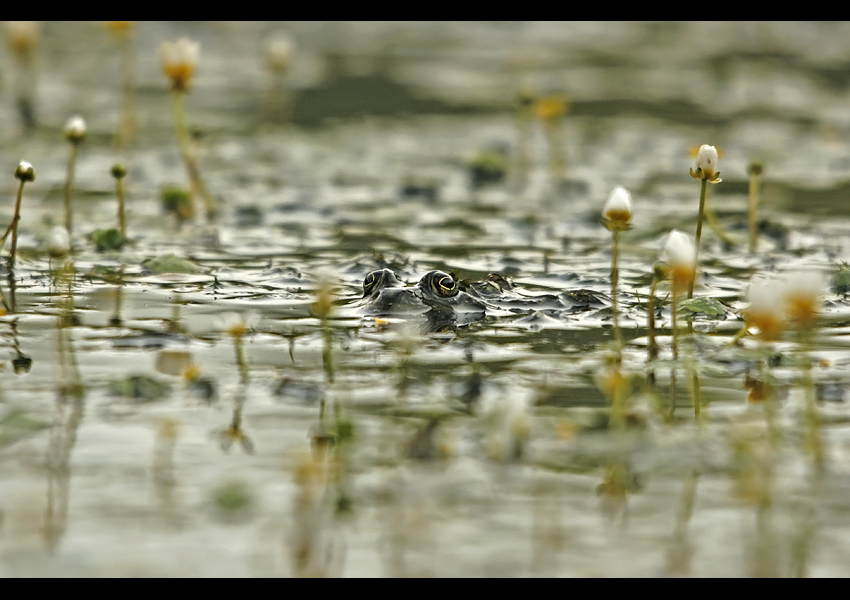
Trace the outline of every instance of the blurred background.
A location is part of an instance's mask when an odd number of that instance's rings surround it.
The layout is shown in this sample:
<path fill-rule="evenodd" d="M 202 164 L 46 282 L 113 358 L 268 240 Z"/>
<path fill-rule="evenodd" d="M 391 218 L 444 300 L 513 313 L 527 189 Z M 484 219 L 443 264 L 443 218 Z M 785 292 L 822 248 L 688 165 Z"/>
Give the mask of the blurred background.
<path fill-rule="evenodd" d="M 775 575 L 807 561 L 812 574 L 846 575 L 850 545 L 846 517 L 850 462 L 846 294 L 830 291 L 817 374 L 828 417 L 830 470 L 823 491 L 813 491 L 794 402 L 789 402 L 781 455 L 774 457 L 754 427 L 744 382 L 754 357 L 734 345 L 750 275 L 794 268 L 833 275 L 850 256 L 850 22 L 51 22 L 6 22 L 0 60 L 0 215 L 11 219 L 17 161 L 32 161 L 38 177 L 25 191 L 21 223 L 19 313 L 1 317 L 5 360 L 0 369 L 0 575 L 483 575 Z M 435 268 L 477 280 L 499 271 L 526 294 L 558 294 L 575 287 L 610 294 L 611 235 L 598 223 L 602 204 L 615 184 L 634 193 L 633 229 L 623 234 L 621 282 L 627 370 L 645 378 L 645 304 L 654 265 L 671 228 L 693 233 L 699 190 L 688 174 L 693 150 L 705 143 L 719 146 L 723 184 L 711 187 L 709 199 L 733 244 L 705 230 L 701 293 L 723 302 L 716 314 L 694 317 L 707 346 L 697 348 L 710 422 L 697 430 L 689 418 L 660 427 L 648 399 L 635 398 L 634 437 L 609 432 L 607 399 L 597 385 L 610 341 L 610 307 L 578 315 L 507 312 L 430 335 L 390 326 L 362 310 L 363 278 L 373 269 L 391 267 L 408 284 Z M 186 103 L 186 118 L 203 177 L 222 209 L 216 222 L 177 220 L 164 204 L 163 188 L 187 185 L 159 44 L 184 36 L 200 43 L 200 54 Z M 61 130 L 75 113 L 89 123 L 75 171 L 76 274 L 64 293 L 57 293 L 44 241 L 60 220 L 69 149 Z M 319 400 L 328 398 L 356 432 L 334 480 L 314 445 L 326 432 L 317 420 Z M 109 170 L 118 159 L 127 164 L 129 246 L 105 253 L 91 242 L 92 229 L 114 227 L 116 187 Z M 754 158 L 765 162 L 759 254 L 745 251 L 749 167 Z M 334 283 L 333 347 L 338 379 L 329 383 L 323 366 L 324 332 L 312 309 L 317 291 L 327 279 Z M 57 330 L 76 354 L 86 400 L 73 406 L 58 393 Z M 245 316 L 244 363 L 236 366 L 235 337 L 219 321 L 231 313 Z M 173 252 L 190 263 L 180 272 L 152 269 L 150 260 Z M 771 358 L 779 385 L 795 389 L 796 366 Z M 204 374 L 200 391 L 167 362 L 176 358 Z M 772 518 L 757 503 L 765 486 L 773 495 Z M 149 398 L 132 387 L 142 377 L 154 388 Z M 612 484 L 616 468 L 631 480 L 623 490 Z M 10 368 L 25 355 L 31 361 L 25 373 Z"/>

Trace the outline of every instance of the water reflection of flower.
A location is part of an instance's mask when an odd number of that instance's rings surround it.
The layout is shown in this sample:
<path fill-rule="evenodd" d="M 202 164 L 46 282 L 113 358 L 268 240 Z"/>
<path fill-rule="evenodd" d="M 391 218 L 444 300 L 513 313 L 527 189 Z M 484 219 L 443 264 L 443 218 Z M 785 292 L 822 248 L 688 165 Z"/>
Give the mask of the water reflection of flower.
<path fill-rule="evenodd" d="M 234 411 L 233 418 L 230 425 L 216 433 L 222 451 L 228 452 L 234 443 L 238 443 L 246 454 L 253 454 L 254 450 L 254 445 L 252 441 L 242 428 L 241 423 L 242 418 L 240 405 Z"/>

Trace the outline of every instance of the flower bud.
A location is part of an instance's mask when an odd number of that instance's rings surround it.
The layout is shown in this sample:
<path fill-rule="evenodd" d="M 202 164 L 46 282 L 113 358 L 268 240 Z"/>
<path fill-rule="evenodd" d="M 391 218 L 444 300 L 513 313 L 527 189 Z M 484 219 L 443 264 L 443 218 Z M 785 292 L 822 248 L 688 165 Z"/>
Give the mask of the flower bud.
<path fill-rule="evenodd" d="M 269 42 L 267 50 L 267 57 L 269 68 L 276 73 L 282 74 L 288 71 L 295 46 L 291 39 L 287 37 L 278 37 Z"/>
<path fill-rule="evenodd" d="M 127 167 L 120 163 L 115 163 L 111 169 L 112 176 L 116 179 L 122 179 L 126 176 L 127 172 Z"/>
<path fill-rule="evenodd" d="M 631 195 L 623 186 L 616 186 L 611 193 L 603 209 L 603 223 L 610 231 L 623 231 L 628 229 L 631 216 Z"/>
<path fill-rule="evenodd" d="M 80 115 L 69 118 L 65 125 L 64 132 L 65 137 L 70 143 L 77 144 L 84 140 L 87 130 L 86 122 Z"/>
<path fill-rule="evenodd" d="M 49 232 L 45 243 L 48 254 L 53 258 L 60 258 L 69 254 L 71 248 L 69 235 L 67 229 L 61 226 L 57 226 L 52 228 Z"/>
<path fill-rule="evenodd" d="M 801 271 L 790 273 L 785 276 L 782 294 L 784 298 L 787 315 L 800 331 L 811 331 L 815 326 L 820 309 L 821 301 L 820 297 L 826 288 L 826 282 L 821 273 L 814 271 Z"/>
<path fill-rule="evenodd" d="M 35 181 L 35 172 L 33 166 L 29 163 L 21 160 L 15 171 L 15 177 L 23 182 L 31 182 Z"/>
<path fill-rule="evenodd" d="M 718 153 L 715 147 L 710 145 L 704 144 L 700 148 L 697 154 L 696 161 L 696 171 L 691 171 L 692 176 L 698 179 L 705 179 L 715 183 L 719 183 L 719 171 L 717 171 L 718 161 Z"/>
<path fill-rule="evenodd" d="M 200 51 L 200 43 L 185 38 L 181 38 L 175 41 L 163 41 L 159 49 L 162 67 L 165 74 L 171 79 L 172 91 L 179 92 L 187 92 L 196 66 Z"/>
<path fill-rule="evenodd" d="M 779 280 L 754 277 L 751 281 L 747 294 L 747 299 L 751 305 L 743 312 L 748 331 L 760 339 L 769 341 L 778 339 L 784 331 L 785 325 L 783 283 Z"/>
<path fill-rule="evenodd" d="M 670 267 L 668 274 L 676 291 L 688 288 L 695 275 L 696 268 L 695 259 L 695 247 L 688 236 L 674 229 L 670 234 L 664 248 L 664 253 L 666 260 Z"/>
<path fill-rule="evenodd" d="M 6 33 L 8 37 L 8 41 L 12 49 L 19 54 L 26 54 L 32 49 L 37 40 L 40 23 L 37 21 L 8 21 L 6 24 Z"/>

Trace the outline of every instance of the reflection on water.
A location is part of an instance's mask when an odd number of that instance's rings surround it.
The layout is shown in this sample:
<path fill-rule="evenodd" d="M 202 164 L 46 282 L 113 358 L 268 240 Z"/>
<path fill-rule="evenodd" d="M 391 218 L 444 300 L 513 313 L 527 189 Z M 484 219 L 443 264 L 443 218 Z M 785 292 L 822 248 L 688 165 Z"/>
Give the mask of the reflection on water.
<path fill-rule="evenodd" d="M 846 333 L 850 315 L 842 266 L 850 257 L 842 192 L 848 182 L 846 24 L 469 23 L 138 23 L 126 39 L 98 24 L 42 24 L 28 118 L 14 109 L 16 87 L 0 98 L 6 165 L 30 159 L 40 175 L 24 192 L 16 263 L 4 276 L 0 393 L 0 575 L 424 576 L 708 576 L 845 575 L 850 548 L 844 513 L 850 451 Z M 203 136 L 196 158 L 220 211 L 215 223 L 177 222 L 162 210 L 163 191 L 186 185 L 156 44 L 182 34 L 200 39 L 202 50 L 193 90 L 185 97 L 187 125 Z M 750 278 L 797 271 L 838 277 L 823 293 L 817 329 L 793 328 L 770 340 L 744 322 Z M 698 201 L 688 149 L 705 142 L 721 146 L 723 182 L 709 190 L 707 204 L 717 222 L 705 228 L 695 293 L 673 318 L 671 288 L 658 261 L 670 229 L 694 233 Z M 44 247 L 61 206 L 66 156 L 59 130 L 71 112 L 83 112 L 91 130 L 76 165 L 73 258 L 57 261 Z M 442 271 L 469 301 L 453 303 L 450 285 L 420 310 L 396 310 L 363 297 L 364 277 L 387 268 L 395 274 L 393 287 L 401 297 L 429 272 Z M 633 226 L 619 235 L 617 299 L 611 300 L 611 235 L 599 223 L 604 199 L 616 184 L 633 192 Z M 115 227 L 115 194 L 126 195 L 127 245 L 99 252 L 89 233 Z M 287 70 L 269 70 L 263 45 L 284 30 L 298 41 Z M 750 240 L 749 164 L 763 161 L 756 244 Z M 109 172 L 118 157 L 128 168 L 119 191 Z"/>

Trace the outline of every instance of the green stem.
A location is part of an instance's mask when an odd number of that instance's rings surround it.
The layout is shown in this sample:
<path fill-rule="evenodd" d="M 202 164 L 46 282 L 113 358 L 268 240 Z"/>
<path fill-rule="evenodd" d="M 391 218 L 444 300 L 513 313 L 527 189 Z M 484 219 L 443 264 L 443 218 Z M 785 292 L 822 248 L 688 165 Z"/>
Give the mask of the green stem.
<path fill-rule="evenodd" d="M 239 369 L 241 381 L 243 384 L 247 382 L 249 373 L 248 367 L 244 357 L 244 353 L 242 345 L 242 335 L 234 335 L 234 345 L 237 365 Z"/>
<path fill-rule="evenodd" d="M 566 162 L 564 158 L 563 141 L 563 128 L 562 119 L 556 118 L 544 121 L 544 130 L 549 148 L 549 166 L 551 173 L 554 177 L 562 177 L 565 170 Z"/>
<path fill-rule="evenodd" d="M 692 386 L 691 388 L 695 419 L 698 424 L 700 422 L 701 414 L 701 390 L 699 376 L 695 367 L 692 373 Z"/>
<path fill-rule="evenodd" d="M 695 250 L 694 263 L 695 267 L 698 266 L 698 259 L 700 244 L 702 229 L 702 224 L 705 210 L 705 206 L 707 183 L 707 179 L 701 179 L 700 201 L 698 219 L 695 237 Z M 692 297 L 695 278 L 690 281 L 688 292 L 688 299 L 692 299 Z"/>
<path fill-rule="evenodd" d="M 119 230 L 120 231 L 122 240 L 126 240 L 126 229 L 125 206 L 125 202 L 123 182 L 123 178 L 116 178 L 116 191 L 118 202 L 118 211 L 117 215 Z"/>
<path fill-rule="evenodd" d="M 116 145 L 119 151 L 125 150 L 129 144 L 131 138 L 135 131 L 136 125 L 135 102 L 135 64 L 130 37 L 127 35 L 120 38 L 121 68 L 123 76 L 122 95 L 122 112 L 116 138 Z"/>
<path fill-rule="evenodd" d="M 24 185 L 24 181 L 21 181 L 18 188 L 13 219 L 10 225 L 11 231 L 11 244 L 9 262 L 10 271 L 15 265 L 18 230 L 18 225 L 20 218 L 20 210 Z"/>
<path fill-rule="evenodd" d="M 757 251 L 758 240 L 757 231 L 757 207 L 759 200 L 761 178 L 759 174 L 753 173 L 750 178 L 748 196 L 748 209 L 749 232 L 749 247 L 750 253 L 755 254 Z"/>
<path fill-rule="evenodd" d="M 675 416 L 676 390 L 676 368 L 675 364 L 678 360 L 679 355 L 678 348 L 678 319 L 677 315 L 678 309 L 678 291 L 674 283 L 674 288 L 672 294 L 672 349 L 674 364 L 671 370 L 669 420 L 672 422 Z"/>
<path fill-rule="evenodd" d="M 706 206 L 704 215 L 706 221 L 716 236 L 726 244 L 732 246 L 736 245 L 736 240 L 723 230 L 716 215 L 710 206 Z"/>
<path fill-rule="evenodd" d="M 334 383 L 334 369 L 332 349 L 332 332 L 330 327 L 326 318 L 322 318 L 322 331 L 324 340 L 323 359 L 323 364 L 329 385 Z"/>
<path fill-rule="evenodd" d="M 77 143 L 71 141 L 71 149 L 67 168 L 64 192 L 65 227 L 70 237 L 72 237 L 73 216 L 72 199 L 72 194 L 75 171 L 75 165 L 77 153 Z"/>
<path fill-rule="evenodd" d="M 812 369 L 811 358 L 808 354 L 807 349 L 811 340 L 809 332 L 800 332 L 799 340 L 803 362 L 803 385 L 805 397 L 804 415 L 805 419 L 805 431 L 804 438 L 811 453 L 817 475 L 824 472 L 825 466 L 825 456 L 824 445 L 820 430 L 820 423 L 816 403 L 814 384 L 812 376 Z"/>
<path fill-rule="evenodd" d="M 181 154 L 189 177 L 192 190 L 192 211 L 195 212 L 194 192 L 200 195 L 204 203 L 208 221 L 214 221 L 217 216 L 217 209 L 214 200 L 200 177 L 200 172 L 196 155 L 193 151 L 186 125 L 184 99 L 184 93 L 180 91 L 173 91 L 175 125 L 176 133 Z"/>
<path fill-rule="evenodd" d="M 615 230 L 613 232 L 612 259 L 611 277 L 612 293 L 612 304 L 613 320 L 614 336 L 618 357 L 618 362 L 621 362 L 622 340 L 619 325 L 617 292 L 618 286 L 618 265 L 619 243 L 619 231 Z"/>

